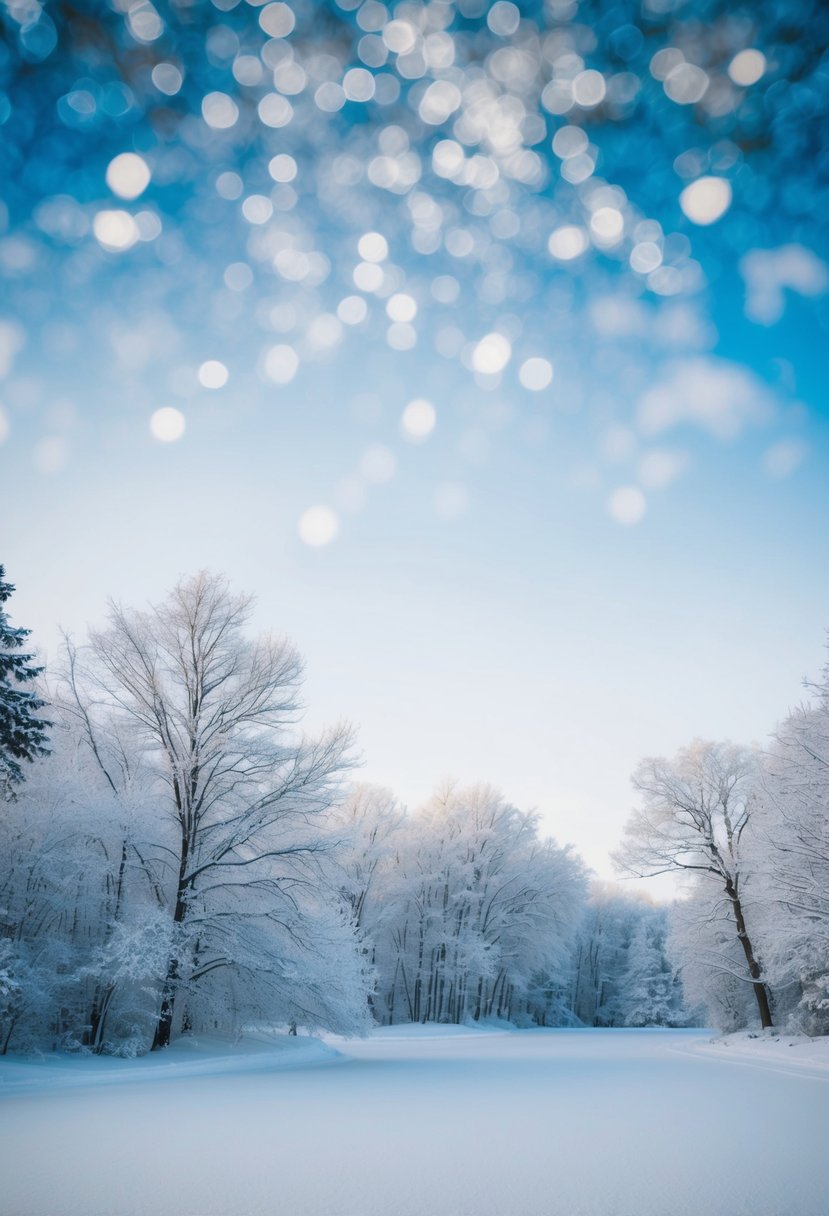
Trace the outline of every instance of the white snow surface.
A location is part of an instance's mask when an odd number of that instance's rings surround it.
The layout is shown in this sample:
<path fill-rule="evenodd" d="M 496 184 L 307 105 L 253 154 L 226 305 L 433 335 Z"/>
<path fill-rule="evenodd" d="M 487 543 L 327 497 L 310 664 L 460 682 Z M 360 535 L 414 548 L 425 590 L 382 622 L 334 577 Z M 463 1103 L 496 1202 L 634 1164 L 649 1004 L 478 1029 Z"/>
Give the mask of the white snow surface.
<path fill-rule="evenodd" d="M 740 1036 L 712 1042 L 709 1031 L 537 1030 L 395 1027 L 356 1041 L 255 1037 L 234 1047 L 200 1039 L 136 1061 L 50 1057 L 38 1061 L 0 1060 L 0 1213 L 4 1216 L 449 1216 L 825 1216 L 829 1209 L 829 1073 L 826 1043 Z"/>
<path fill-rule="evenodd" d="M 717 1055 L 725 1054 L 723 1058 L 780 1070 L 805 1069 L 812 1072 L 825 1073 L 829 1082 L 829 1036 L 811 1038 L 805 1035 L 781 1033 L 772 1029 L 764 1031 L 743 1031 L 708 1040 L 704 1039 L 692 1044 L 697 1051 Z"/>

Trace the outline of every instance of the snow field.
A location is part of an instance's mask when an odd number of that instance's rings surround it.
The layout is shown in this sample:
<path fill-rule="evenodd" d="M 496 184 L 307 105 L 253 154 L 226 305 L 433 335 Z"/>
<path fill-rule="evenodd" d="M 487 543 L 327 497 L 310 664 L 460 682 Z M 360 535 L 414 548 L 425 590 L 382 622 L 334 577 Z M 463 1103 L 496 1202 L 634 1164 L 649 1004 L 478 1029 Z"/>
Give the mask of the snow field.
<path fill-rule="evenodd" d="M 100 1084 L 111 1073 L 100 1060 L 72 1060 L 72 1067 L 15 1063 L 0 1070 L 0 1212 L 5 1216 L 372 1216 L 826 1216 L 829 1177 L 825 1138 L 829 1105 L 827 1074 L 818 1067 L 781 1071 L 761 1056 L 754 1067 L 729 1061 L 727 1049 L 707 1046 L 706 1031 L 544 1030 L 513 1032 L 395 1027 L 358 1041 L 295 1040 L 291 1047 L 262 1044 L 239 1051 L 181 1050 L 116 1068 L 134 1079 L 122 1084 Z"/>

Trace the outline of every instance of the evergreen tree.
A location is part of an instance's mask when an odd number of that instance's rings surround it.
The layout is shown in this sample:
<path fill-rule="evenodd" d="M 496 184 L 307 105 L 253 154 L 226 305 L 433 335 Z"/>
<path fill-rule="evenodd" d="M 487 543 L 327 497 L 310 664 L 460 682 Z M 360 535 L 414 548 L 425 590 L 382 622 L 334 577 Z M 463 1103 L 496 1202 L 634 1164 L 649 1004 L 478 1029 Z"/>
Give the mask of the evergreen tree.
<path fill-rule="evenodd" d="M 623 1023 L 630 1027 L 660 1026 L 665 1027 L 680 1026 L 686 1023 L 687 1015 L 683 1007 L 683 996 L 681 984 L 666 954 L 667 916 L 663 909 L 655 908 L 643 916 L 632 938 L 628 952 L 625 980 L 626 1015 Z"/>
<path fill-rule="evenodd" d="M 26 685 L 36 678 L 43 669 L 31 665 L 34 655 L 19 652 L 30 632 L 26 629 L 12 627 L 3 606 L 15 589 L 13 585 L 4 581 L 4 567 L 0 564 L 0 796 L 10 797 L 14 786 L 24 780 L 20 761 L 33 759 L 46 754 L 47 728 L 52 724 L 36 716 L 45 703 L 36 693 L 18 685 Z"/>

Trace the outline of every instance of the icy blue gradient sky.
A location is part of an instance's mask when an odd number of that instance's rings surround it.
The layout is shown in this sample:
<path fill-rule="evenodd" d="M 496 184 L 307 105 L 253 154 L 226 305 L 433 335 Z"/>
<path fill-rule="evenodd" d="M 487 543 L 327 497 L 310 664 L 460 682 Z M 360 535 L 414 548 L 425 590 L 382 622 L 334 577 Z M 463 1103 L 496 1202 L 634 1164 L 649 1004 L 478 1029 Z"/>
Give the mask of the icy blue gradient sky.
<path fill-rule="evenodd" d="M 307 724 L 352 720 L 367 779 L 384 783 L 414 804 L 444 775 L 495 783 L 604 873 L 633 798 L 627 779 L 641 755 L 670 752 L 697 735 L 761 741 L 821 665 L 828 610 L 829 415 L 825 394 L 827 212 L 825 19 L 781 4 L 505 5 L 259 5 L 198 3 L 189 16 L 144 5 L 92 14 L 119 54 L 116 62 L 48 4 L 8 14 L 4 89 L 8 218 L 0 249 L 4 292 L 0 318 L 0 555 L 18 589 L 10 607 L 48 657 L 55 656 L 59 623 L 78 635 L 104 615 L 107 596 L 137 604 L 159 598 L 179 575 L 207 566 L 257 595 L 254 626 L 289 634 L 307 658 Z M 683 190 L 707 176 L 729 182 L 731 200 L 715 222 L 699 224 Z M 121 152 L 140 154 L 151 180 L 134 200 L 109 168 Z M 400 429 L 407 402 L 431 401 L 436 426 L 420 443 Z M 303 513 L 321 505 L 337 535 L 321 546 L 302 541 Z M 153 434 L 157 409 L 176 409 L 185 433 L 169 443 Z M 361 271 L 360 238 L 382 232 L 389 252 Z M 545 359 L 555 371 L 548 387 L 527 387 L 527 359 Z M 576 227 L 584 251 L 563 261 L 551 235 Z M 739 52 L 761 49 L 762 75 L 746 84 L 746 64 Z M 221 361 L 228 381 L 209 388 L 206 360 Z M 809 21 L 810 41 L 792 44 L 782 30 Z"/>

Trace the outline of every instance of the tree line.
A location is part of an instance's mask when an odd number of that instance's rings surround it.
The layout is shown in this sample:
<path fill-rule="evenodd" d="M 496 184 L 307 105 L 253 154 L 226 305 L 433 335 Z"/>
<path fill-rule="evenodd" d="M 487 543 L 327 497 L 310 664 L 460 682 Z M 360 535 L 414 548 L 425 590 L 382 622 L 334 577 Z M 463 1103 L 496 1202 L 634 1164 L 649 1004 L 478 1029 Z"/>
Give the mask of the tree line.
<path fill-rule="evenodd" d="M 443 784 L 421 808 L 407 813 L 390 791 L 352 783 L 351 732 L 342 724 L 311 738 L 300 730 L 301 658 L 286 639 L 248 636 L 251 600 L 233 592 L 224 578 L 203 573 L 180 582 L 163 602 L 142 611 L 111 604 L 107 623 L 80 645 L 65 637 L 61 660 L 45 680 L 2 610 L 0 623 L 0 1052 L 48 1047 L 132 1055 L 163 1046 L 186 1031 L 236 1033 L 248 1025 L 279 1025 L 359 1034 L 375 1023 L 503 1020 L 516 1025 L 671 1026 L 707 1019 L 725 1027 L 782 1021 L 819 1034 L 827 1021 L 829 835 L 825 812 L 829 780 L 829 678 L 814 701 L 788 718 L 766 754 L 699 742 L 672 761 L 646 761 L 635 778 L 642 802 L 629 824 L 618 862 L 629 874 L 682 870 L 691 883 L 672 909 L 594 882 L 573 850 L 540 836 L 537 815 L 517 809 L 492 787 Z M 0 606 L 13 591 L 0 570 Z"/>

